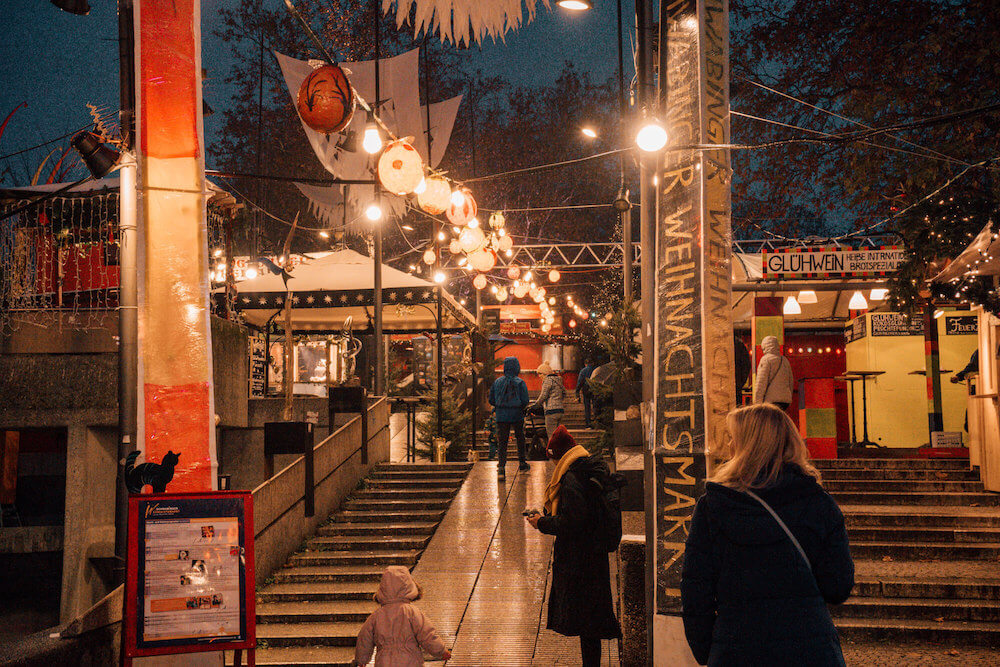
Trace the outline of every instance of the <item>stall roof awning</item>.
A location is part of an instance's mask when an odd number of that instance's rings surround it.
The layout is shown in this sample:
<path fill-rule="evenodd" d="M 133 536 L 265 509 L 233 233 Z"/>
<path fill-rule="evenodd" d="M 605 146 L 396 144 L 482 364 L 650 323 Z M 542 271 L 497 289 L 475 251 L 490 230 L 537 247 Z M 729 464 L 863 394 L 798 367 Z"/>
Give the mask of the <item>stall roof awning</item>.
<path fill-rule="evenodd" d="M 314 253 L 291 272 L 287 287 L 292 293 L 293 305 L 292 312 L 293 328 L 297 331 L 333 331 L 341 329 L 348 317 L 352 318 L 352 329 L 368 329 L 373 316 L 374 296 L 374 263 L 372 259 L 354 251 L 345 249 L 326 253 Z M 383 296 L 383 327 L 386 332 L 434 331 L 436 324 L 436 303 L 439 286 L 383 264 L 382 270 Z M 235 307 L 241 312 L 248 323 L 263 327 L 283 307 L 287 289 L 281 276 L 269 272 L 258 277 L 236 283 Z M 442 328 L 450 330 L 469 328 L 475 324 L 474 317 L 442 289 L 443 309 Z"/>
<path fill-rule="evenodd" d="M 992 223 L 988 223 L 962 253 L 949 263 L 947 267 L 935 276 L 930 282 L 946 282 L 966 276 L 989 276 L 1000 275 L 1000 241 L 993 229 Z"/>

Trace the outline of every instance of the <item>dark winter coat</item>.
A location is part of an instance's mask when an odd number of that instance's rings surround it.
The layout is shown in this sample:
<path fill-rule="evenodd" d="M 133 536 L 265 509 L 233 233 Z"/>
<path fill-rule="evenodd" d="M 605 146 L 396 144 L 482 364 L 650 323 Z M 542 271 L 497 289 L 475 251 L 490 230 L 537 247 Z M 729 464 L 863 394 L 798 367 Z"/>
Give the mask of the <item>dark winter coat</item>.
<path fill-rule="evenodd" d="M 594 533 L 599 488 L 590 478 L 605 482 L 610 470 L 600 457 L 583 457 L 573 462 L 562 477 L 556 514 L 539 518 L 538 529 L 543 533 L 555 536 L 552 572 L 552 582 L 549 600 L 547 628 L 568 636 L 587 636 L 607 639 L 620 637 L 620 628 L 613 609 L 609 565 L 609 554 L 596 541 Z"/>
<path fill-rule="evenodd" d="M 530 402 L 526 383 L 519 377 L 520 367 L 519 361 L 514 357 L 507 357 L 504 362 L 503 375 L 495 380 L 490 389 L 488 398 L 490 404 L 495 407 L 496 421 L 500 423 L 512 423 L 524 421 L 524 411 Z"/>
<path fill-rule="evenodd" d="M 705 494 L 697 503 L 687 541 L 681 587 L 685 632 L 697 662 L 714 666 L 843 666 L 844 659 L 826 603 L 840 604 L 849 597 L 855 578 L 843 516 L 835 502 L 814 479 L 795 466 L 788 466 L 772 486 L 754 491 L 775 510 L 799 541 L 812 564 L 812 572 L 776 521 L 758 502 L 746 494 L 718 484 L 707 483 Z"/>

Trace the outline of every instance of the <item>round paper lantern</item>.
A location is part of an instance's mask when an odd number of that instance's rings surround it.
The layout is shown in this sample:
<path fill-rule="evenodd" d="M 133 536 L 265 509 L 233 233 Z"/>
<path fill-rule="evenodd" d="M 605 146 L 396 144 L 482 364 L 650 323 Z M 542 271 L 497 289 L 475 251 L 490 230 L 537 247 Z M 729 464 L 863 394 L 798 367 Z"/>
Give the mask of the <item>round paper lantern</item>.
<path fill-rule="evenodd" d="M 297 95 L 296 106 L 300 116 L 305 124 L 315 131 L 326 134 L 340 132 L 350 123 L 354 112 L 356 100 L 350 85 L 344 72 L 339 66 L 327 64 L 312 71 L 301 84 Z"/>
<path fill-rule="evenodd" d="M 469 253 L 476 251 L 484 245 L 486 241 L 485 236 L 480 228 L 470 228 L 466 227 L 462 231 L 459 237 L 459 243 L 462 251 Z"/>
<path fill-rule="evenodd" d="M 506 301 L 508 298 L 508 290 L 504 287 L 500 287 L 496 293 L 496 297 L 498 301 Z"/>
<path fill-rule="evenodd" d="M 519 277 L 520 273 L 520 269 L 516 266 L 512 266 L 508 268 L 507 273 L 508 278 L 515 280 Z"/>
<path fill-rule="evenodd" d="M 514 296 L 517 298 L 523 298 L 528 292 L 529 288 L 527 284 L 523 283 L 516 283 L 514 287 Z"/>
<path fill-rule="evenodd" d="M 486 277 L 482 274 L 478 274 L 473 280 L 473 284 L 476 289 L 480 290 L 486 287 L 487 281 Z"/>
<path fill-rule="evenodd" d="M 513 239 L 509 236 L 504 236 L 499 239 L 498 246 L 500 250 L 505 252 L 512 249 L 513 245 Z"/>
<path fill-rule="evenodd" d="M 549 281 L 553 283 L 558 282 L 560 278 L 560 274 L 558 270 L 553 269 L 549 272 L 548 277 Z"/>
<path fill-rule="evenodd" d="M 460 226 L 466 225 L 472 218 L 476 217 L 477 211 L 477 205 L 471 193 L 468 189 L 463 188 L 456 191 L 451 195 L 446 215 L 448 219 L 453 225 Z"/>
<path fill-rule="evenodd" d="M 445 179 L 438 177 L 425 177 L 425 190 L 418 194 L 418 205 L 426 212 L 433 215 L 438 215 L 444 213 L 450 205 L 451 188 L 449 184 Z"/>
<path fill-rule="evenodd" d="M 397 140 L 390 143 L 383 152 L 378 161 L 378 174 L 380 182 L 389 192 L 399 195 L 404 195 L 412 192 L 424 178 L 423 169 L 423 164 L 418 152 L 405 140 Z"/>
<path fill-rule="evenodd" d="M 458 254 L 462 252 L 461 245 L 457 239 L 452 239 L 449 245 L 449 251 L 453 254 Z"/>
<path fill-rule="evenodd" d="M 502 212 L 496 211 L 490 215 L 489 222 L 491 228 L 495 229 L 499 229 L 504 227 L 505 221 L 505 217 Z"/>
<path fill-rule="evenodd" d="M 434 264 L 436 260 L 436 253 L 432 250 L 429 249 L 424 252 L 423 256 L 423 260 L 425 264 L 430 265 Z"/>
<path fill-rule="evenodd" d="M 481 272 L 487 272 L 494 268 L 496 261 L 496 257 L 492 251 L 485 249 L 479 249 L 469 254 L 469 263 L 477 270 Z"/>

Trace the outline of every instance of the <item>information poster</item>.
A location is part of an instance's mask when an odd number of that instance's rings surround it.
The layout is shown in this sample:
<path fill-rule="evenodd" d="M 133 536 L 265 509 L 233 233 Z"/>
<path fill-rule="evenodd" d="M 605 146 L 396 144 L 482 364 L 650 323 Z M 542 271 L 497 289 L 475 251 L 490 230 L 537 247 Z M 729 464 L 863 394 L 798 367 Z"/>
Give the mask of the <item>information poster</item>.
<path fill-rule="evenodd" d="M 871 333 L 872 337 L 887 336 L 922 336 L 924 332 L 923 319 L 918 317 L 911 318 L 902 313 L 891 313 L 871 313 Z"/>
<path fill-rule="evenodd" d="M 135 656 L 255 647 L 252 536 L 252 498 L 248 492 L 216 492 L 199 494 L 156 494 L 132 496 L 129 502 L 129 575 L 127 584 L 128 655 Z"/>
<path fill-rule="evenodd" d="M 261 398 L 265 396 L 265 386 L 267 359 L 267 354 L 265 338 L 261 334 L 257 334 L 250 337 L 250 381 L 249 394 L 251 398 Z"/>

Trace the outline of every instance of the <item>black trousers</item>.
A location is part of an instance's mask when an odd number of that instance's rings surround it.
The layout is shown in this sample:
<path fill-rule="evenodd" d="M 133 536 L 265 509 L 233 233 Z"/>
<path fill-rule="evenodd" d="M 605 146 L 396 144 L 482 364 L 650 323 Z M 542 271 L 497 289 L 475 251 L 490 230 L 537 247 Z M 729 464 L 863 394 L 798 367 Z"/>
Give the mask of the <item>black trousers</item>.
<path fill-rule="evenodd" d="M 602 655 L 602 647 L 600 638 L 580 635 L 582 663 L 582 667 L 600 667 Z"/>
<path fill-rule="evenodd" d="M 507 450 L 511 428 L 513 428 L 517 446 L 518 458 L 520 463 L 526 463 L 526 445 L 524 431 L 524 422 L 523 420 L 515 422 L 497 422 L 498 440 L 498 470 L 503 470 L 507 459 Z"/>

